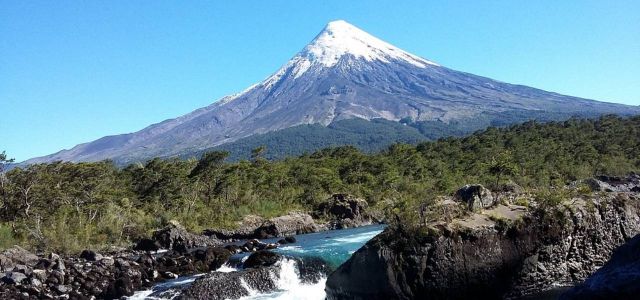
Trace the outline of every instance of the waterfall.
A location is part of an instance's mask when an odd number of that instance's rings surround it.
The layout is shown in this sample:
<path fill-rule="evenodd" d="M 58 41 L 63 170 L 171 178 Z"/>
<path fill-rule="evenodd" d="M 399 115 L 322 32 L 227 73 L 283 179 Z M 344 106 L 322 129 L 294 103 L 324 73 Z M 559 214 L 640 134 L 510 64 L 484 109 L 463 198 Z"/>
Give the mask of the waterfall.
<path fill-rule="evenodd" d="M 241 298 L 243 300 L 271 299 L 289 299 L 312 300 L 321 300 L 325 299 L 325 294 L 324 290 L 326 281 L 326 277 L 324 275 L 318 282 L 312 283 L 303 283 L 299 273 L 296 260 L 285 258 L 278 263 L 279 269 L 276 280 L 276 285 L 278 290 L 272 292 L 261 294 L 258 293 L 252 294 L 252 290 L 247 289 L 251 295 Z"/>

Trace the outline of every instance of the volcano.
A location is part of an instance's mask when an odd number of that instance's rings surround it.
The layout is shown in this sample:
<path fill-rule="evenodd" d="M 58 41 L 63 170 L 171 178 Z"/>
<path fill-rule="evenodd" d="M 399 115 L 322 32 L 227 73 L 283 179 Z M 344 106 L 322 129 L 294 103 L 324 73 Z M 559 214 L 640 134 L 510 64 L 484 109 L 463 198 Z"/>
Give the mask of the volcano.
<path fill-rule="evenodd" d="M 329 22 L 312 41 L 271 76 L 237 94 L 224 97 L 210 105 L 182 116 L 155 124 L 134 133 L 106 137 L 46 156 L 32 159 L 26 163 L 61 161 L 95 161 L 107 159 L 123 162 L 140 161 L 154 157 L 168 157 L 197 152 L 259 134 L 273 132 L 305 124 L 329 125 L 342 120 L 358 118 L 366 120 L 383 119 L 392 121 L 409 120 L 413 122 L 432 121 L 444 124 L 462 124 L 486 115 L 508 117 L 516 115 L 563 113 L 569 115 L 640 114 L 640 108 L 573 97 L 520 85 L 514 85 L 451 69 L 407 52 L 379 39 L 344 21 Z"/>

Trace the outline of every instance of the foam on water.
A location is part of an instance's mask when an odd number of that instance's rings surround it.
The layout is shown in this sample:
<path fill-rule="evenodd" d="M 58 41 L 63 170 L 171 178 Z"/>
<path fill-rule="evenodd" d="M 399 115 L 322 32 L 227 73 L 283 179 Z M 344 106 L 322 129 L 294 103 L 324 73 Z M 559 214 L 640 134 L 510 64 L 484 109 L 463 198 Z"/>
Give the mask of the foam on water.
<path fill-rule="evenodd" d="M 325 294 L 324 289 L 326 282 L 326 277 L 321 278 L 318 282 L 306 284 L 302 282 L 296 265 L 296 261 L 289 259 L 284 259 L 279 262 L 280 270 L 279 275 L 276 279 L 276 286 L 279 288 L 276 291 L 262 294 L 256 293 L 249 288 L 248 290 L 250 295 L 240 299 L 244 300 L 282 299 L 319 300 L 325 299 Z"/>
<path fill-rule="evenodd" d="M 292 245 L 284 245 L 274 251 L 290 257 L 319 257 L 334 268 L 346 261 L 353 253 L 365 243 L 383 230 L 385 226 L 377 225 L 363 227 L 315 233 L 296 236 L 297 242 Z M 319 300 L 326 298 L 325 291 L 326 277 L 321 277 L 316 283 L 304 282 L 300 276 L 296 260 L 286 258 L 278 263 L 280 268 L 278 274 L 271 274 L 278 290 L 267 293 L 262 293 L 250 287 L 246 282 L 242 281 L 242 285 L 247 291 L 249 295 L 240 299 L 247 300 L 284 299 Z M 187 286 L 204 274 L 194 276 L 184 277 L 159 283 L 149 290 L 136 292 L 130 299 L 134 300 L 151 299 L 171 299 L 177 296 L 181 288 Z M 233 272 L 238 270 L 229 264 L 225 264 L 216 272 Z M 242 257 L 238 257 L 239 261 L 244 262 L 248 257 L 247 253 Z M 277 239 L 263 241 L 275 243 Z"/>

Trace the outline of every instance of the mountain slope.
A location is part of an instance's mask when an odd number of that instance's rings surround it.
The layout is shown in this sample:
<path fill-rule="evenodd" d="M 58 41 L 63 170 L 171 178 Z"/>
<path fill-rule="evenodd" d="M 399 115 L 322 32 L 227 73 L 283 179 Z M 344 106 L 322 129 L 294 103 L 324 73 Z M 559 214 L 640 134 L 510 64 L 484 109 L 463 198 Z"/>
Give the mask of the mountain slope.
<path fill-rule="evenodd" d="M 129 162 L 159 156 L 169 156 L 199 151 L 250 136 L 305 124 L 319 124 L 325 126 L 335 121 L 352 118 L 371 119 L 379 118 L 396 121 L 409 116 L 414 121 L 464 122 L 488 114 L 509 114 L 521 112 L 578 113 L 601 114 L 607 113 L 624 114 L 640 114 L 640 108 L 572 97 L 523 86 L 509 84 L 447 68 L 394 47 L 343 21 L 336 21 L 328 24 L 315 39 L 273 75 L 261 82 L 236 95 L 225 97 L 211 105 L 183 116 L 156 124 L 134 133 L 107 137 L 47 156 L 30 160 L 26 163 L 44 162 L 57 160 L 76 161 L 92 161 L 110 158 L 122 162 Z"/>

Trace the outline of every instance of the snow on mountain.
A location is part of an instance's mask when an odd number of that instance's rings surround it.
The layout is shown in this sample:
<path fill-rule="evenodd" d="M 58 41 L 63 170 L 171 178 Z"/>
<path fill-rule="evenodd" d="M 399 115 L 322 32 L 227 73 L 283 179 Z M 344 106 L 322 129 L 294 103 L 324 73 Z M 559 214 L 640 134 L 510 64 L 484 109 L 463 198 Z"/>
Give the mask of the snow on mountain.
<path fill-rule="evenodd" d="M 640 108 L 566 96 L 520 85 L 514 85 L 450 69 L 402 50 L 375 37 L 344 21 L 335 21 L 329 23 L 314 39 L 281 68 L 263 81 L 235 95 L 225 97 L 210 105 L 180 117 L 155 124 L 134 133 L 106 137 L 43 157 L 31 159 L 27 163 L 58 161 L 93 161 L 110 158 L 120 162 L 138 161 L 158 156 L 169 156 L 198 151 L 253 135 L 282 129 L 303 124 L 318 124 L 327 125 L 334 121 L 353 118 L 371 119 L 380 118 L 397 121 L 406 116 L 418 121 L 462 122 L 486 114 L 521 114 L 526 111 L 601 114 L 607 113 L 630 114 L 640 113 Z"/>

